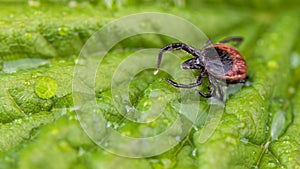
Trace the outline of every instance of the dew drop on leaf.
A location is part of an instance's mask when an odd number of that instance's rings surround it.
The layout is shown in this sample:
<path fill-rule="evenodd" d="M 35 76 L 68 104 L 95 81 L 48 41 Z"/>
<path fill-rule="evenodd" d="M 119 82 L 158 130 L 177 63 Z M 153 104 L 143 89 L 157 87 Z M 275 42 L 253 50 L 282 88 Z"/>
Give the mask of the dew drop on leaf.
<path fill-rule="evenodd" d="M 273 120 L 271 127 L 271 139 L 273 140 L 277 140 L 280 135 L 285 127 L 285 123 L 286 121 L 285 117 L 285 113 L 284 111 L 280 111 L 276 113 Z"/>
<path fill-rule="evenodd" d="M 161 163 L 163 164 L 164 168 L 169 168 L 171 165 L 172 161 L 170 159 L 164 158 L 165 159 L 161 159 Z"/>
<path fill-rule="evenodd" d="M 38 78 L 38 79 L 35 86 L 35 92 L 37 95 L 39 97 L 43 99 L 48 99 L 52 98 L 55 94 L 57 90 L 58 86 L 57 82 L 53 78 L 46 76 L 44 77 L 42 77 Z"/>
<path fill-rule="evenodd" d="M 69 28 L 65 26 L 61 26 L 63 27 L 59 27 L 58 30 L 58 34 L 61 36 L 65 36 L 69 34 L 70 32 L 70 28 Z"/>
<path fill-rule="evenodd" d="M 196 157 L 197 153 L 197 149 L 195 149 L 197 148 L 193 149 L 192 154 L 193 157 Z"/>
<path fill-rule="evenodd" d="M 245 144 L 248 144 L 249 143 L 249 139 L 247 138 L 241 138 L 240 141 Z"/>

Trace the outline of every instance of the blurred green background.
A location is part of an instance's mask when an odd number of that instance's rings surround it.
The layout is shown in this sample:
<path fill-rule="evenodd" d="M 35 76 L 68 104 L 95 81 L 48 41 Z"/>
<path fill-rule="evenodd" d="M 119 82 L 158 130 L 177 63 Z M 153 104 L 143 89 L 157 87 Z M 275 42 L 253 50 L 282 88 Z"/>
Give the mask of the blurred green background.
<path fill-rule="evenodd" d="M 0 168 L 29 168 L 53 168 L 57 169 L 72 168 L 151 168 L 155 169 L 212 168 L 281 168 L 294 169 L 300 168 L 300 92 L 299 88 L 300 58 L 299 23 L 300 17 L 300 3 L 295 0 L 268 0 L 264 1 L 214 0 L 167 0 L 163 1 L 153 0 L 79 0 L 75 1 L 63 0 L 18 1 L 0 0 L 0 86 L 1 90 L 0 97 Z M 248 63 L 249 73 L 249 82 L 238 91 L 229 97 L 220 124 L 210 139 L 204 143 L 199 143 L 199 134 L 206 119 L 201 117 L 189 134 L 180 144 L 169 151 L 157 156 L 139 159 L 127 158 L 108 153 L 91 141 L 82 130 L 78 122 L 73 108 L 72 93 L 72 76 L 75 63 L 81 49 L 90 36 L 104 25 L 123 16 L 141 12 L 160 12 L 172 14 L 186 19 L 195 25 L 214 41 L 230 36 L 242 36 L 246 39 L 239 48 Z M 108 81 L 114 68 L 120 63 L 125 56 L 140 48 L 159 48 L 174 41 L 165 37 L 154 37 L 144 36 L 121 42 L 111 54 L 111 60 L 107 59 L 104 66 L 108 77 L 96 91 L 100 108 L 105 110 L 107 118 L 118 120 L 122 118 L 114 114 L 115 110 L 112 108 L 110 92 L 105 90 L 110 85 Z M 147 73 L 139 75 L 142 80 L 133 81 L 131 97 L 139 107 L 145 102 L 152 83 L 163 88 L 171 93 L 177 91 L 169 86 L 158 82 Z M 55 80 L 58 87 L 56 92 L 40 97 L 35 86 L 41 84 L 44 76 Z M 118 129 L 123 132 L 137 132 L 144 127 L 125 122 L 125 124 Z M 49 90 L 56 90 L 54 85 L 44 87 Z M 149 124 L 152 128 L 161 127 L 154 124 Z M 178 113 L 175 109 L 170 108 L 171 113 Z"/>

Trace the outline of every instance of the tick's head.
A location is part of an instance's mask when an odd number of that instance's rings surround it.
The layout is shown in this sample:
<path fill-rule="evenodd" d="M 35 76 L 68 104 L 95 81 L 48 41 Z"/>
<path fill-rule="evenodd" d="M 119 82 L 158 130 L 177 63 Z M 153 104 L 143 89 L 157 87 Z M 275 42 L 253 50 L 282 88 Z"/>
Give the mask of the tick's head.
<path fill-rule="evenodd" d="M 200 57 L 197 57 L 190 59 L 182 63 L 182 68 L 185 69 L 202 69 L 204 66 L 203 62 L 201 61 Z"/>

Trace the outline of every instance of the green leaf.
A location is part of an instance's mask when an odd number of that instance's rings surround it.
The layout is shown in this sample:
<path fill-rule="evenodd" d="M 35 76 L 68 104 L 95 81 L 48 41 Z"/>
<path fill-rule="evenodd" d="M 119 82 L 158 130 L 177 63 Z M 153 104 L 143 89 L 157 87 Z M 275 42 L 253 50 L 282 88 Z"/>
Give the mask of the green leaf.
<path fill-rule="evenodd" d="M 299 88 L 300 58 L 300 45 L 298 39 L 300 23 L 297 2 L 292 1 L 260 2 L 256 1 L 242 2 L 231 0 L 226 2 L 227 7 L 221 6 L 224 2 L 218 0 L 193 2 L 180 0 L 156 1 L 102 1 L 96 0 L 60 1 L 53 0 L 49 1 L 40 1 L 0 2 L 0 87 L 1 91 L 0 96 L 0 168 L 63 168 L 172 168 L 176 169 L 187 168 L 300 168 L 300 115 L 300 92 Z M 146 11 L 154 11 L 172 14 L 182 17 L 193 23 L 214 41 L 230 36 L 243 36 L 245 40 L 239 48 L 248 65 L 248 81 L 245 85 L 237 84 L 228 86 L 228 97 L 223 114 L 207 114 L 210 107 L 206 99 L 200 98 L 198 117 L 192 128 L 183 127 L 190 121 L 189 117 L 181 114 L 179 103 L 188 102 L 179 98 L 180 90 L 160 80 L 171 76 L 162 71 L 154 77 L 153 73 L 154 69 L 148 69 L 136 74 L 130 81 L 128 97 L 137 110 L 144 112 L 160 104 L 165 104 L 164 112 L 159 115 L 144 116 L 150 123 L 138 123 L 126 118 L 118 112 L 113 101 L 114 97 L 111 91 L 111 80 L 120 63 L 141 48 L 160 48 L 177 40 L 159 35 L 142 35 L 129 38 L 116 45 L 103 59 L 96 76 L 94 93 L 96 97 L 97 111 L 107 120 L 106 127 L 117 131 L 125 136 L 134 137 L 159 135 L 172 126 L 178 117 L 183 117 L 179 123 L 181 127 L 174 128 L 171 133 L 175 135 L 187 129 L 188 133 L 185 138 L 179 138 L 180 142 L 171 149 L 156 156 L 141 158 L 129 158 L 110 153 L 94 142 L 84 131 L 75 112 L 78 108 L 73 103 L 72 83 L 75 66 L 78 62 L 77 57 L 86 41 L 97 31 L 107 23 L 126 15 Z M 218 117 L 222 119 L 206 141 L 200 140 L 202 132 Z M 185 36 L 195 36 L 186 31 Z M 172 65 L 179 70 L 180 65 Z M 196 110 L 189 110 L 192 114 Z M 175 26 L 169 28 L 176 30 Z M 207 83 L 205 78 L 203 86 Z"/>

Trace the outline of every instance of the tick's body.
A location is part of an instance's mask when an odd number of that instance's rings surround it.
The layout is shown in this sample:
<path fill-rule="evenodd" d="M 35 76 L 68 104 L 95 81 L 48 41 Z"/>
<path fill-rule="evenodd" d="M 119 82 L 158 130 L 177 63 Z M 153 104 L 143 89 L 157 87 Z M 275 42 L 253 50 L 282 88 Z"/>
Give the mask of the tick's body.
<path fill-rule="evenodd" d="M 213 48 L 216 50 L 220 57 L 220 59 L 224 67 L 224 73 L 220 74 L 215 74 L 211 72 L 212 75 L 217 78 L 226 80 L 226 82 L 231 83 L 237 83 L 244 82 L 246 78 L 247 74 L 247 65 L 241 54 L 234 48 L 223 43 L 218 43 L 213 45 Z M 205 65 L 205 67 L 209 68 L 209 66 L 210 65 Z M 209 71 L 209 69 L 208 68 L 208 73 Z"/>
<path fill-rule="evenodd" d="M 195 83 L 187 84 L 179 84 L 169 79 L 164 79 L 169 83 L 176 87 L 185 88 L 191 88 L 196 86 L 201 85 L 203 76 L 207 75 L 210 83 L 213 87 L 211 91 L 206 94 L 198 90 L 196 91 L 204 97 L 210 97 L 216 94 L 216 87 L 218 90 L 221 98 L 223 94 L 220 88 L 217 84 L 213 83 L 213 81 L 218 81 L 223 80 L 229 83 L 241 83 L 245 82 L 247 75 L 247 65 L 241 54 L 234 48 L 224 43 L 233 41 L 239 43 L 243 40 L 241 37 L 236 37 L 234 38 L 229 38 L 219 42 L 220 43 L 212 44 L 209 40 L 206 44 L 204 48 L 200 50 L 182 43 L 175 43 L 168 45 L 164 47 L 160 50 L 158 58 L 157 69 L 159 69 L 162 57 L 163 52 L 174 50 L 179 50 L 181 49 L 189 53 L 194 56 L 194 57 L 186 61 L 182 64 L 182 69 L 197 69 L 201 70 L 198 79 Z"/>

